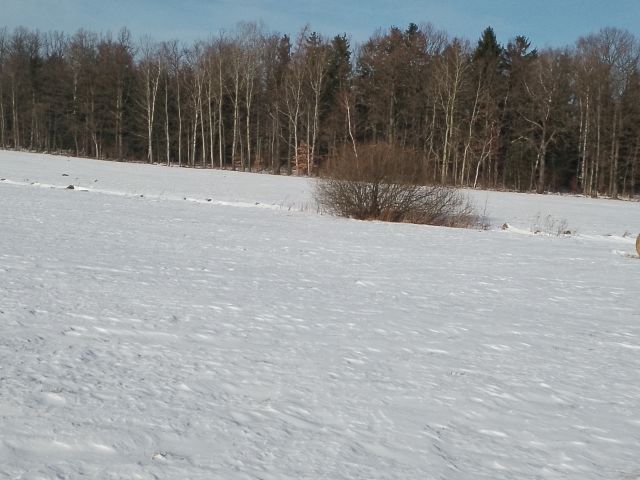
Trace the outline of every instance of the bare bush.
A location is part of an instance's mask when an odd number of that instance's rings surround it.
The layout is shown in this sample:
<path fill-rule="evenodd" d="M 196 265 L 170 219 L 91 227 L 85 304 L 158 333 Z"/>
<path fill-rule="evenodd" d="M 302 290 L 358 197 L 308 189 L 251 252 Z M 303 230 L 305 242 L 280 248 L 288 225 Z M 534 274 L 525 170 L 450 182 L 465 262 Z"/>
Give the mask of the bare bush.
<path fill-rule="evenodd" d="M 559 236 L 570 235 L 573 233 L 570 229 L 567 220 L 563 218 L 562 219 L 556 218 L 551 215 L 543 216 L 539 213 L 532 220 L 531 231 L 535 234 L 543 234 L 551 236 Z"/>
<path fill-rule="evenodd" d="M 341 216 L 364 220 L 376 220 L 456 227 L 470 227 L 478 224 L 478 217 L 473 207 L 467 198 L 455 189 L 441 186 L 425 186 L 421 184 L 425 177 L 422 163 L 418 155 L 411 151 L 384 144 L 360 146 L 357 156 L 354 151 L 346 149 L 332 159 L 330 165 L 316 184 L 315 199 L 324 211 Z"/>

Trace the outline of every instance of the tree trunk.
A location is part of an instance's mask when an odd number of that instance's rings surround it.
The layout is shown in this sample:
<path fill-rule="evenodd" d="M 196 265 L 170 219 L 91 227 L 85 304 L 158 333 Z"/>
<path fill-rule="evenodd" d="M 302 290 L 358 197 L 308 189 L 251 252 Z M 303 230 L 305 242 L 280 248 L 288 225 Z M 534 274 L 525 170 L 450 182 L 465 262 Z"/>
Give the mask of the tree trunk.
<path fill-rule="evenodd" d="M 182 134 L 183 124 L 181 104 L 180 84 L 179 65 L 176 68 L 176 73 L 177 101 L 178 123 L 178 164 L 181 168 L 182 164 Z"/>
<path fill-rule="evenodd" d="M 147 150 L 148 154 L 147 157 L 148 163 L 153 163 L 153 134 L 155 111 L 157 94 L 160 78 L 160 66 L 159 63 L 156 70 L 152 71 L 153 64 L 150 62 L 146 67 L 146 105 L 147 127 L 147 135 L 148 141 Z"/>
<path fill-rule="evenodd" d="M 12 123 L 13 143 L 13 147 L 17 149 L 20 148 L 20 143 L 18 107 L 17 103 L 16 94 L 15 79 L 12 75 L 11 86 L 12 112 Z"/>
<path fill-rule="evenodd" d="M 463 153 L 462 164 L 459 181 L 460 186 L 464 185 L 464 176 L 466 168 L 467 163 L 467 159 L 471 144 L 473 136 L 473 129 L 474 129 L 478 114 L 478 106 L 481 87 L 482 82 L 479 78 L 473 107 L 469 123 L 468 134 L 467 139 Z M 476 172 L 476 182 L 477 180 L 477 170 Z M 478 162 L 479 167 L 480 162 Z"/>
<path fill-rule="evenodd" d="M 0 76 L 0 146 L 5 147 L 5 118 L 4 103 L 4 99 L 3 84 L 2 79 Z"/>
<path fill-rule="evenodd" d="M 209 76 L 207 97 L 209 124 L 210 161 L 210 166 L 213 170 L 214 166 L 214 143 L 215 117 L 214 119 L 215 114 L 212 108 L 212 103 L 213 95 L 212 90 L 211 77 Z"/>
<path fill-rule="evenodd" d="M 172 165 L 171 164 L 170 151 L 170 132 L 169 121 L 168 98 L 168 74 L 165 78 L 165 122 L 166 144 L 166 161 L 168 166 Z"/>
<path fill-rule="evenodd" d="M 541 144 L 539 148 L 538 156 L 537 160 L 538 166 L 538 178 L 537 182 L 536 193 L 541 194 L 545 192 L 546 156 L 547 145 L 546 134 L 546 130 L 543 130 Z"/>
<path fill-rule="evenodd" d="M 224 100 L 223 91 L 222 64 L 221 56 L 220 55 L 218 60 L 219 74 L 219 87 L 218 110 L 218 131 L 219 153 L 219 157 L 220 169 L 224 168 L 224 150 L 223 127 L 223 98 Z"/>
<path fill-rule="evenodd" d="M 610 162 L 609 195 L 614 198 L 617 198 L 618 194 L 618 141 L 618 115 L 619 107 L 617 101 L 614 108 L 613 116 L 612 135 L 611 139 Z"/>
<path fill-rule="evenodd" d="M 589 126 L 590 120 L 590 96 L 587 92 L 584 118 L 581 134 L 582 136 L 581 148 L 582 152 L 579 168 L 579 183 L 582 190 L 583 194 L 590 194 L 590 186 L 587 185 L 587 169 L 589 164 L 588 149 Z"/>
<path fill-rule="evenodd" d="M 231 157 L 232 165 L 232 170 L 235 171 L 236 169 L 236 149 L 238 130 L 239 103 L 239 75 L 237 72 L 234 81 L 234 92 L 233 119 L 232 146 L 232 153 Z"/>

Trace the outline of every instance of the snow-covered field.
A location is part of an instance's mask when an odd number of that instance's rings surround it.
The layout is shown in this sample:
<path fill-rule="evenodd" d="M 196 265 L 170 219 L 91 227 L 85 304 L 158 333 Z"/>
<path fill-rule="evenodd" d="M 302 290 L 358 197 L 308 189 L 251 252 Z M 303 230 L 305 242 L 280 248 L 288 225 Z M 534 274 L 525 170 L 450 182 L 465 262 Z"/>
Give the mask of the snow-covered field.
<path fill-rule="evenodd" d="M 490 192 L 468 192 L 494 226 L 485 231 L 351 221 L 316 214 L 308 179 L 115 163 L 0 151 L 0 267 L 0 478 L 325 479 L 640 479 L 640 260 L 633 258 L 635 237 L 640 231 L 640 203 Z M 572 236 L 532 235 L 530 229 L 550 216 L 556 224 L 565 219 Z"/>

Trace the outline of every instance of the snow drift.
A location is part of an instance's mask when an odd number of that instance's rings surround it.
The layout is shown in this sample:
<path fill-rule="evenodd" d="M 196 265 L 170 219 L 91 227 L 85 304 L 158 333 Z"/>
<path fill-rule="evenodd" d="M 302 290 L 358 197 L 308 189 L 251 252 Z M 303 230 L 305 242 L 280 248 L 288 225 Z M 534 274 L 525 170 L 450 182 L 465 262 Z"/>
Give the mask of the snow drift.
<path fill-rule="evenodd" d="M 297 479 L 413 478 L 417 479 L 640 478 L 640 314 L 639 307 L 640 261 L 632 257 L 640 222 L 640 204 L 570 197 L 470 192 L 481 212 L 485 208 L 495 228 L 483 231 L 355 221 L 316 215 L 308 179 L 123 164 L 0 151 L 0 350 L 0 478 L 152 478 Z M 565 236 L 531 234 L 532 220 L 547 215 L 565 219 L 576 234 Z"/>

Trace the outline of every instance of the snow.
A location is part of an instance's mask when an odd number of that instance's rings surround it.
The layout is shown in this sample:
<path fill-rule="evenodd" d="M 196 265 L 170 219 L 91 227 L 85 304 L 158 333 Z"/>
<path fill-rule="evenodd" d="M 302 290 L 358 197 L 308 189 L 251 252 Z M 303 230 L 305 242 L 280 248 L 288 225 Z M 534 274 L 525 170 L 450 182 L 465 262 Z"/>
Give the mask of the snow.
<path fill-rule="evenodd" d="M 446 479 L 638 479 L 640 443 L 640 261 L 632 256 L 640 226 L 640 204 L 631 202 L 491 192 L 469 192 L 481 211 L 485 209 L 493 227 L 486 231 L 352 221 L 316 214 L 308 179 L 106 162 L 0 151 L 0 427 L 0 478 L 381 479 L 385 478 Z M 573 236 L 533 235 L 532 222 L 547 216 L 566 220 Z"/>

